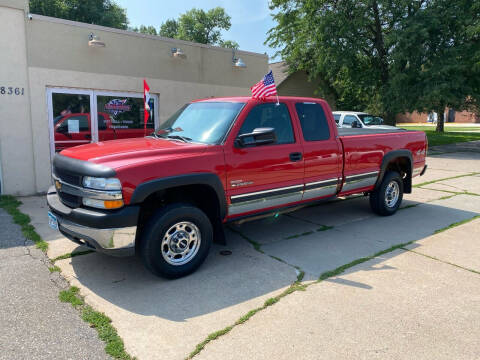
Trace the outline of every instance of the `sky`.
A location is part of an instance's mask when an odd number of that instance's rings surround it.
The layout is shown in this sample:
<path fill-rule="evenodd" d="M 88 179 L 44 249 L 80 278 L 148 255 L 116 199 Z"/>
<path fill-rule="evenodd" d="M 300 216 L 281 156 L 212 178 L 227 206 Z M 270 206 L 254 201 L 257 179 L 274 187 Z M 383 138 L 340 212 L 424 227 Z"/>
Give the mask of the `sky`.
<path fill-rule="evenodd" d="M 278 58 L 273 59 L 276 49 L 271 48 L 263 44 L 266 39 L 268 30 L 276 25 L 272 18 L 271 18 L 267 0 L 172 0 L 168 1 L 162 0 L 115 0 L 121 7 L 126 8 L 128 18 L 132 27 L 143 25 L 152 25 L 158 30 L 163 22 L 168 19 L 180 17 L 179 15 L 195 7 L 207 10 L 217 6 L 222 6 L 231 17 L 232 27 L 227 31 L 223 31 L 222 35 L 224 40 L 234 40 L 240 45 L 240 49 L 260 53 L 267 53 L 270 58 L 270 62 L 279 60 Z"/>

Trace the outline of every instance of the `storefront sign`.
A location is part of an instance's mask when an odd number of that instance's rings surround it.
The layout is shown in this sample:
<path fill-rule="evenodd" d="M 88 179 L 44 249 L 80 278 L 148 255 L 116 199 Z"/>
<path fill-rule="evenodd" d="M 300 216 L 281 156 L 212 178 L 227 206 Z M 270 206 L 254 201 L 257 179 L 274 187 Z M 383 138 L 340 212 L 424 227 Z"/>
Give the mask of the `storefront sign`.
<path fill-rule="evenodd" d="M 113 99 L 108 102 L 104 107 L 105 111 L 112 114 L 114 116 L 115 116 L 120 113 L 121 113 L 132 110 L 130 105 L 126 105 L 127 99 Z"/>

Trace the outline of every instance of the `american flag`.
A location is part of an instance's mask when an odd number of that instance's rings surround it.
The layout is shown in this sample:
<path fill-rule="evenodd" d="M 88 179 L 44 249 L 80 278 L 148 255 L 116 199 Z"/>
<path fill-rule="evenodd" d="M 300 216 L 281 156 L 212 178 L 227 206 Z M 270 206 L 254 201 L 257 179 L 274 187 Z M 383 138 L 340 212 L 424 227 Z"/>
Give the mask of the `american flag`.
<path fill-rule="evenodd" d="M 252 97 L 253 98 L 259 99 L 263 99 L 269 96 L 273 95 L 277 95 L 276 87 L 272 71 L 270 70 L 263 78 L 260 82 L 251 87 Z"/>

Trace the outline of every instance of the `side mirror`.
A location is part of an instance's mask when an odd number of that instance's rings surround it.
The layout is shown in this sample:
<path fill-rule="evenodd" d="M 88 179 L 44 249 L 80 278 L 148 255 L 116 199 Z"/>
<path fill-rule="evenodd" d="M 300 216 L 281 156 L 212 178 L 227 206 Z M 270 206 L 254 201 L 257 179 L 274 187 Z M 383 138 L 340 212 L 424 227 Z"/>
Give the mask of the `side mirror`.
<path fill-rule="evenodd" d="M 254 132 L 239 135 L 235 141 L 235 146 L 240 147 L 257 146 L 269 144 L 274 143 L 277 141 L 275 132 L 274 128 L 257 128 L 252 131 Z"/>
<path fill-rule="evenodd" d="M 361 126 L 358 120 L 354 120 L 351 125 L 352 128 L 361 128 Z"/>

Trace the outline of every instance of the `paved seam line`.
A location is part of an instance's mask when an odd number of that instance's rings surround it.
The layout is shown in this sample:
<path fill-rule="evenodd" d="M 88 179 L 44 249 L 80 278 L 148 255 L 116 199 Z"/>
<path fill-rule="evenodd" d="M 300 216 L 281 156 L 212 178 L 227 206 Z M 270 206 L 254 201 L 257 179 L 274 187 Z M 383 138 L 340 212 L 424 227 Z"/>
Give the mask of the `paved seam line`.
<path fill-rule="evenodd" d="M 96 311 L 90 306 L 86 304 L 83 297 L 79 295 L 79 287 L 72 286 L 67 290 L 60 291 L 59 296 L 59 300 L 66 303 L 70 303 L 75 309 L 81 312 L 81 316 L 83 321 L 88 323 L 91 327 L 95 328 L 100 339 L 106 343 L 105 348 L 106 353 L 116 359 L 123 359 L 127 360 L 134 359 L 126 352 L 123 340 L 121 338 L 118 334 L 116 329 L 111 324 L 112 320 L 103 313 Z"/>
<path fill-rule="evenodd" d="M 475 270 L 458 265 L 432 256 L 410 249 L 406 248 L 401 248 L 404 250 L 409 251 L 414 253 L 431 259 L 434 260 L 450 265 L 467 271 L 475 273 L 480 275 L 480 272 Z"/>
<path fill-rule="evenodd" d="M 80 251 L 67 253 L 62 255 L 58 256 L 51 260 L 53 262 L 51 263 L 55 263 L 57 261 L 75 257 L 78 256 L 90 254 L 96 252 L 93 250 L 83 250 L 85 251 Z"/>
<path fill-rule="evenodd" d="M 35 228 L 30 224 L 31 220 L 29 216 L 21 212 L 18 208 L 22 203 L 13 196 L 9 195 L 0 195 L 0 208 L 3 208 L 12 218 L 15 224 L 20 225 L 23 236 L 28 240 L 30 240 L 35 243 L 36 247 L 46 253 L 48 247 L 48 243 L 43 240 L 35 230 Z"/>
<path fill-rule="evenodd" d="M 51 260 L 47 256 L 48 243 L 43 240 L 30 222 L 31 220 L 29 216 L 21 212 L 18 208 L 22 203 L 13 196 L 7 195 L 0 195 L 0 207 L 6 210 L 16 224 L 20 225 L 22 233 L 25 238 L 24 247 L 27 255 L 44 264 L 49 270 L 51 275 L 49 280 L 60 289 L 65 287 L 58 284 L 52 276 L 55 272 L 66 284 L 70 284 L 60 273 L 58 266 L 50 266 L 57 260 L 69 258 L 94 252 L 93 250 L 81 251 L 74 253 L 68 253 Z M 105 348 L 105 352 L 116 359 L 124 359 L 129 360 L 133 358 L 125 351 L 123 341 L 118 335 L 116 329 L 110 324 L 112 320 L 104 314 L 94 310 L 91 306 L 84 304 L 84 299 L 77 296 L 79 289 L 75 287 L 71 287 L 67 290 L 61 290 L 59 294 L 59 300 L 63 302 L 69 302 L 76 308 L 82 311 L 82 318 L 85 322 L 89 323 L 91 327 L 95 327 L 101 340 L 106 343 Z M 28 242 L 33 242 L 40 251 L 41 249 L 43 258 L 38 258 L 33 256 L 30 250 Z"/>
<path fill-rule="evenodd" d="M 289 263 L 282 259 L 278 257 L 271 255 L 265 253 L 261 248 L 261 244 L 251 239 L 242 233 L 242 232 L 231 227 L 229 227 L 230 230 L 236 233 L 241 236 L 241 237 L 252 245 L 256 251 L 260 252 L 262 254 L 269 256 L 269 257 L 285 264 L 289 266 L 294 268 L 297 272 L 297 275 L 306 273 L 300 268 L 301 267 Z M 303 274 L 302 277 L 303 279 Z"/>
<path fill-rule="evenodd" d="M 279 301 L 284 297 L 296 291 L 304 291 L 313 284 L 317 284 L 331 277 L 339 275 L 346 271 L 348 269 L 382 255 L 404 247 L 414 242 L 413 240 L 410 242 L 399 244 L 378 252 L 370 256 L 357 259 L 351 262 L 336 268 L 336 269 L 322 273 L 317 281 L 306 284 L 301 283 L 304 273 L 302 272 L 298 275 L 297 279 L 292 285 L 279 295 L 266 300 L 263 306 L 252 310 L 243 316 L 233 324 L 213 333 L 209 334 L 205 340 L 198 344 L 195 348 L 186 358 L 186 360 L 190 360 L 201 352 L 209 342 L 213 341 L 224 335 L 228 334 L 233 328 L 244 323 L 257 313 L 264 310 L 268 307 L 273 305 Z"/>
<path fill-rule="evenodd" d="M 471 176 L 474 176 L 480 174 L 479 172 L 473 172 L 467 174 L 450 177 L 440 179 L 429 181 L 422 183 L 413 185 L 413 187 L 417 188 L 420 187 L 430 184 L 435 183 L 442 181 L 459 178 Z"/>
<path fill-rule="evenodd" d="M 347 269 L 398 249 L 406 251 L 413 251 L 404 248 L 416 241 L 414 240 L 408 242 L 394 245 L 384 250 L 374 253 L 373 255 L 357 259 L 351 262 L 336 268 L 336 269 L 322 273 L 317 281 L 312 282 L 308 284 L 301 284 L 304 274 L 302 271 L 298 276 L 296 281 L 286 290 L 277 296 L 266 300 L 263 306 L 252 310 L 243 316 L 232 325 L 208 335 L 206 339 L 197 345 L 193 351 L 187 356 L 185 360 L 190 360 L 201 352 L 209 342 L 213 341 L 227 334 L 236 326 L 244 323 L 257 313 L 276 303 L 282 298 L 298 290 L 305 291 L 310 285 L 317 284 L 327 279 L 344 273 Z M 480 214 L 472 218 L 452 224 L 447 227 L 435 231 L 434 234 L 468 222 L 480 217 Z M 237 230 L 231 229 L 253 245 L 258 247 L 258 251 L 265 254 L 260 248 L 260 244 L 250 239 Z M 273 257 L 274 259 L 281 261 L 281 259 Z M 450 264 L 456 266 L 458 265 L 452 264 Z M 471 271 L 473 270 L 465 269 Z"/>
<path fill-rule="evenodd" d="M 462 220 L 451 224 L 443 228 L 439 229 L 434 232 L 434 234 L 437 234 L 458 226 L 465 224 L 474 220 L 478 218 L 480 218 L 480 215 L 476 215 L 471 218 Z"/>

